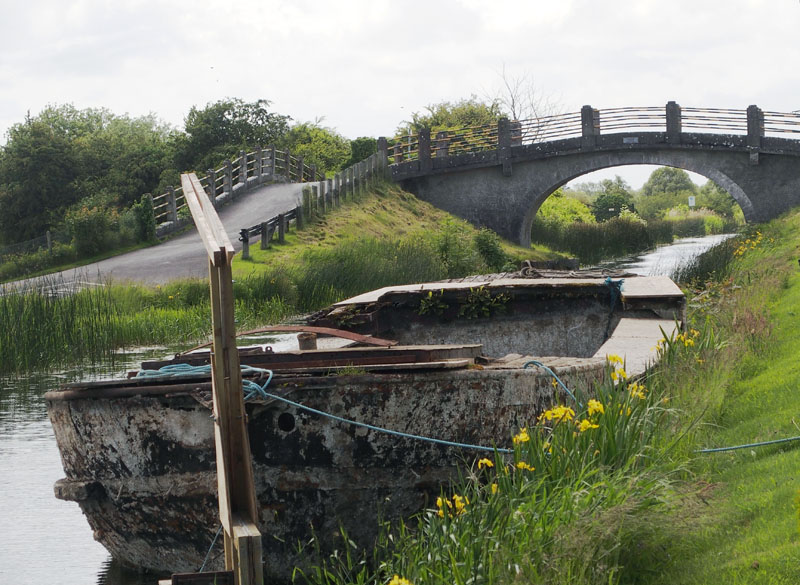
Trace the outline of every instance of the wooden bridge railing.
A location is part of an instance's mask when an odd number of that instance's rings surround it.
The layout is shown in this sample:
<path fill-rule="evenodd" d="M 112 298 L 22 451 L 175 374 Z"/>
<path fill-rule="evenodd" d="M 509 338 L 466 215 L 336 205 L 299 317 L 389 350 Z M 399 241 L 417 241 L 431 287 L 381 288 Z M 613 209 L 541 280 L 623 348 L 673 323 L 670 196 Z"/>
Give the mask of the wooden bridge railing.
<path fill-rule="evenodd" d="M 408 161 L 498 149 L 505 143 L 516 146 L 580 137 L 592 140 L 602 134 L 621 132 L 665 132 L 670 142 L 678 141 L 680 133 L 686 130 L 697 133 L 739 134 L 748 136 L 748 146 L 757 146 L 761 137 L 800 134 L 800 113 L 766 112 L 753 105 L 744 110 L 705 108 L 683 108 L 673 101 L 663 107 L 638 107 L 614 108 L 599 110 L 585 105 L 581 111 L 532 119 L 510 121 L 502 119 L 495 124 L 466 128 L 453 132 L 439 132 L 433 137 L 428 129 L 415 134 L 400 135 L 389 140 L 387 154 L 392 165 Z"/>

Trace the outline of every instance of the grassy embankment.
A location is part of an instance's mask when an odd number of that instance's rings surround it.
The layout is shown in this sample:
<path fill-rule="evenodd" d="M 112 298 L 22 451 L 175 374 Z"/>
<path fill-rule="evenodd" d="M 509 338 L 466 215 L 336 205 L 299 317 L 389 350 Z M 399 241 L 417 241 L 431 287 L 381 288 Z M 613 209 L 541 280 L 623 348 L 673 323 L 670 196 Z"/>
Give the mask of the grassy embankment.
<path fill-rule="evenodd" d="M 797 269 L 800 211 L 773 222 L 710 255 L 705 267 L 693 272 L 702 278 L 689 290 L 691 324 L 687 333 L 661 343 L 661 363 L 648 378 L 636 384 L 626 382 L 618 364 L 609 364 L 623 384 L 595 389 L 597 402 L 567 403 L 515 432 L 515 453 L 474 462 L 465 469 L 464 479 L 443 492 L 436 507 L 408 523 L 392 526 L 373 551 L 361 552 L 345 546 L 322 566 L 304 575 L 311 583 L 439 584 L 466 583 L 671 583 L 761 583 L 773 585 L 798 582 L 800 551 L 794 502 L 800 482 L 796 477 L 800 455 L 799 442 L 715 454 L 697 454 L 698 448 L 734 445 L 799 435 L 795 418 L 799 412 L 797 341 L 800 331 L 800 276 Z"/>
<path fill-rule="evenodd" d="M 494 234 L 478 231 L 391 185 L 380 185 L 373 191 L 310 224 L 304 231 L 289 234 L 286 243 L 264 251 L 253 245 L 253 261 L 243 261 L 237 257 L 234 262 L 237 322 L 242 329 L 278 322 L 294 315 L 311 311 L 343 298 L 382 286 L 484 273 L 508 261 L 549 256 L 544 250 L 525 250 L 503 242 L 502 251 Z M 0 373 L 28 371 L 57 365 L 110 357 L 115 349 L 154 344 L 190 344 L 206 339 L 210 332 L 207 282 L 203 280 L 184 280 L 157 287 L 111 285 L 56 298 L 37 289 L 0 295 Z"/>

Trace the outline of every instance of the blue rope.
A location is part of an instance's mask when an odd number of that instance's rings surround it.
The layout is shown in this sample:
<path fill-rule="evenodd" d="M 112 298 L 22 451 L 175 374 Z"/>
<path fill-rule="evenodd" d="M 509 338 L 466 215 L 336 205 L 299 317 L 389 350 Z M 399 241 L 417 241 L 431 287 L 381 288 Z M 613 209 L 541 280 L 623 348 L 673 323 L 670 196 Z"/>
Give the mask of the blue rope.
<path fill-rule="evenodd" d="M 800 436 L 793 437 L 774 440 L 755 443 L 733 446 L 727 447 L 713 448 L 696 450 L 693 452 L 703 454 L 730 451 L 756 447 L 778 444 L 796 441 L 800 440 Z"/>
<path fill-rule="evenodd" d="M 273 376 L 273 372 L 269 370 L 242 365 L 242 373 L 267 373 L 268 377 L 263 386 L 250 380 L 242 379 L 246 401 L 257 396 L 263 399 L 272 399 L 280 401 L 300 409 L 344 423 L 396 436 L 429 442 L 454 447 L 502 453 L 513 453 L 512 449 L 489 447 L 443 440 L 400 432 L 344 418 L 312 408 L 268 392 L 266 390 Z M 188 364 L 170 364 L 158 370 L 142 370 L 137 373 L 137 377 L 175 377 L 210 372 L 210 365 L 196 366 Z"/>
<path fill-rule="evenodd" d="M 202 564 L 198 572 L 200 573 L 204 572 L 205 567 L 209 559 L 209 557 L 220 534 L 222 530 L 222 526 L 221 524 L 215 535 L 210 546 Z"/>
<path fill-rule="evenodd" d="M 527 362 L 523 365 L 523 369 L 527 369 L 531 365 L 533 365 L 543 369 L 553 377 L 556 381 L 573 400 L 581 409 L 583 405 L 575 396 L 555 373 L 547 366 L 540 362 L 536 360 L 532 360 Z"/>

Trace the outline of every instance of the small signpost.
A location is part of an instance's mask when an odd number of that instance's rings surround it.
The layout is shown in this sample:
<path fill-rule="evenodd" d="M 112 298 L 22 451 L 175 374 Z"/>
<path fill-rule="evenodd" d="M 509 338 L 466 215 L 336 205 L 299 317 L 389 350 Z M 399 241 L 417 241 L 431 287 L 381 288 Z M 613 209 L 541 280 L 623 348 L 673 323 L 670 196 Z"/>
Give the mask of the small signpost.
<path fill-rule="evenodd" d="M 688 197 L 688 205 L 690 208 L 694 208 L 696 203 L 696 197 L 693 195 L 689 196 Z"/>
<path fill-rule="evenodd" d="M 211 356 L 213 405 L 218 487 L 219 515 L 224 533 L 225 569 L 232 574 L 235 585 L 263 585 L 263 573 L 261 537 L 257 524 L 258 512 L 242 388 L 242 378 L 236 340 L 231 262 L 234 255 L 234 248 L 196 175 L 192 173 L 181 175 L 182 189 L 196 226 L 208 254 L 213 335 L 213 351 Z M 199 583 L 204 574 L 173 575 L 171 583 Z M 209 575 L 208 583 L 219 582 L 219 576 Z"/>

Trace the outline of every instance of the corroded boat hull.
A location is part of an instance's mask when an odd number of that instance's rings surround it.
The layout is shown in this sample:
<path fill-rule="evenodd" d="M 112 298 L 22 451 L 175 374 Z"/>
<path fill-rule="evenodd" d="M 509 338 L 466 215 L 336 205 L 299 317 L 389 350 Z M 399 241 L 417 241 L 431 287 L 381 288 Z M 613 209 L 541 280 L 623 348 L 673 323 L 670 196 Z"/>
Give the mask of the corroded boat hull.
<path fill-rule="evenodd" d="M 122 563 L 162 571 L 195 571 L 201 565 L 219 525 L 216 492 L 214 437 L 206 381 L 176 383 L 121 381 L 115 385 L 75 387 L 47 393 L 46 400 L 67 477 L 56 484 L 56 496 L 79 502 L 98 540 Z M 272 399 L 247 402 L 248 426 L 259 506 L 267 578 L 288 581 L 295 566 L 310 562 L 309 550 L 300 553 L 297 548 L 316 536 L 322 551 L 331 551 L 340 544 L 340 526 L 357 542 L 368 545 L 378 532 L 378 518 L 406 517 L 425 507 L 455 473 L 458 463 L 474 460 L 480 453 L 382 433 L 339 422 Z M 538 369 L 521 369 L 518 365 L 481 369 L 421 370 L 399 373 L 323 376 L 277 375 L 269 391 L 320 411 L 406 433 L 486 446 L 507 446 L 514 431 L 554 401 L 552 379 Z M 551 358 L 548 362 L 571 388 L 587 388 L 604 374 L 604 359 Z M 210 567 L 221 567 L 221 538 L 212 552 Z"/>

